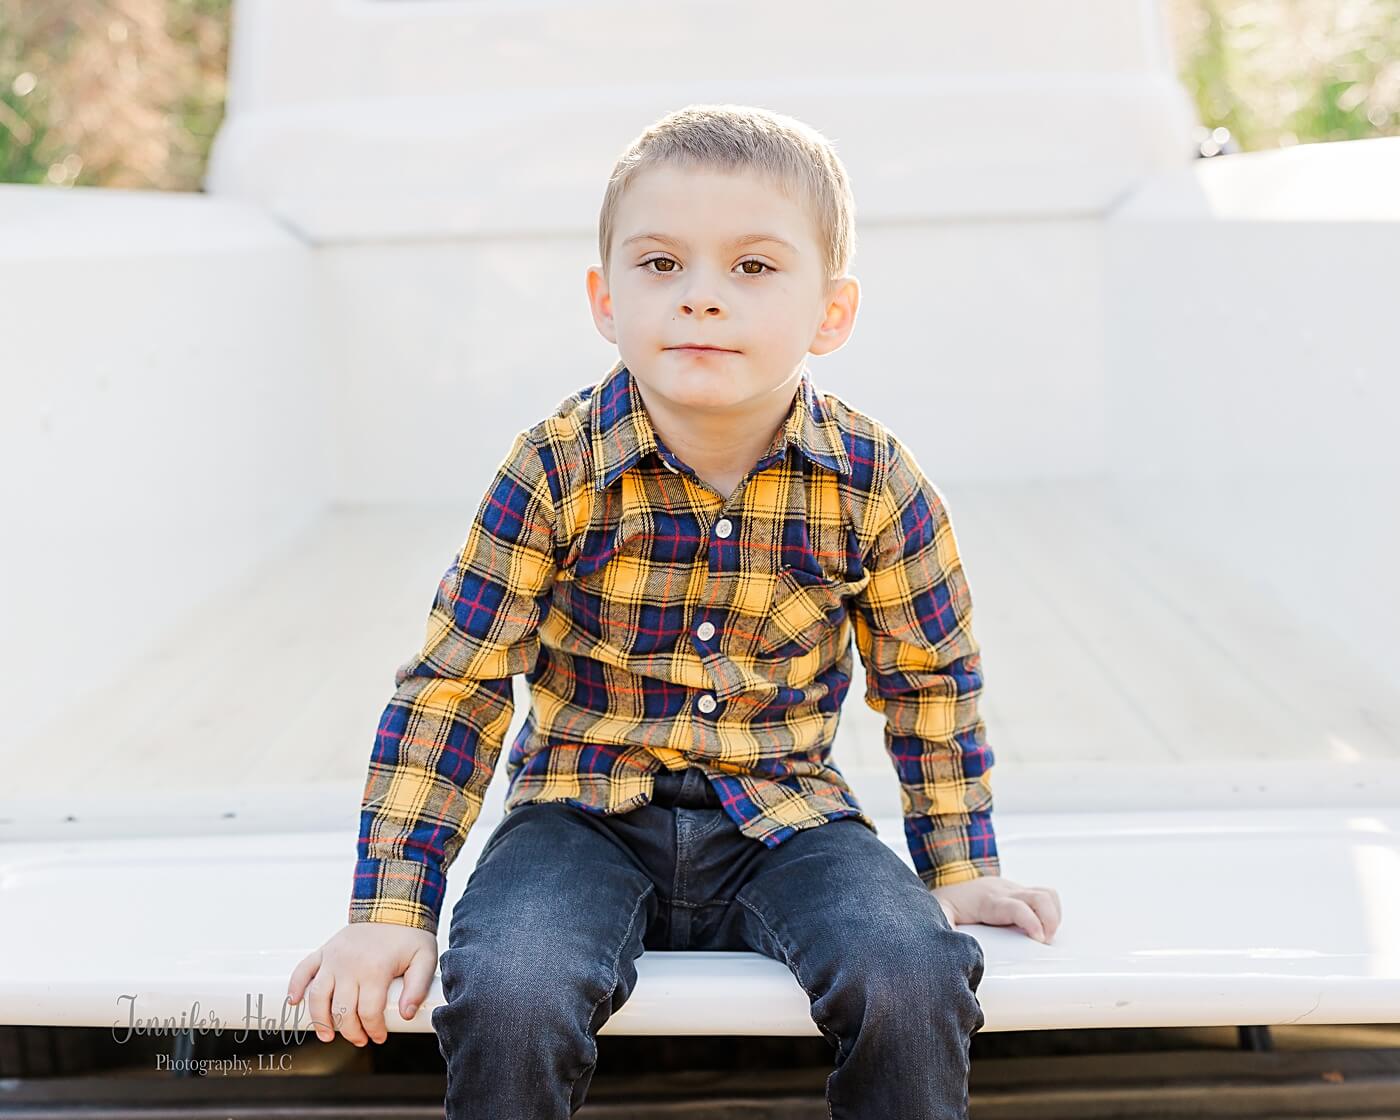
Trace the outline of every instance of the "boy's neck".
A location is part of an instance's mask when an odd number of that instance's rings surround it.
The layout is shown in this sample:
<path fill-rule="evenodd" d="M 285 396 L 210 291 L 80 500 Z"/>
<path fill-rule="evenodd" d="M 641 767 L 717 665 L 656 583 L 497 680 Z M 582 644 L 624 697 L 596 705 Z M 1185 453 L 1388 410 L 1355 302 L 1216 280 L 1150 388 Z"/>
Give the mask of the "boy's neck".
<path fill-rule="evenodd" d="M 781 388 L 760 398 L 747 411 L 722 414 L 698 413 L 692 409 L 671 407 L 665 399 L 653 399 L 639 380 L 636 384 L 653 428 L 669 450 L 703 480 L 727 498 L 769 447 L 790 413 L 802 372 L 800 367 Z"/>

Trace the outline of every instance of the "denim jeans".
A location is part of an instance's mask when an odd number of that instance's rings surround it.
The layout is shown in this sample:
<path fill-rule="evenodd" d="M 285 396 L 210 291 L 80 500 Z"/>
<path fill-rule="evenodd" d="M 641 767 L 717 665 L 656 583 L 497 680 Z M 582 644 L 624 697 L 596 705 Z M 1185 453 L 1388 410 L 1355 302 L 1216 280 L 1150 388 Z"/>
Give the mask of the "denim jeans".
<path fill-rule="evenodd" d="M 753 950 L 786 963 L 808 996 L 814 1022 L 834 1048 L 835 1064 L 825 1086 L 830 1117 L 846 1120 L 961 1120 L 967 1116 L 970 1042 L 985 1021 L 976 994 L 984 969 L 984 953 L 975 937 L 952 928 L 939 904 L 908 865 L 858 819 L 842 818 L 800 831 L 772 849 L 738 831 L 701 769 L 657 773 L 655 801 L 637 810 L 608 816 L 559 802 L 524 803 L 508 813 L 492 832 L 451 916 L 449 947 L 439 958 L 445 1001 L 430 1014 L 447 1067 L 446 1115 L 451 1120 L 563 1120 L 582 1107 L 597 1060 L 596 1032 L 632 993 L 637 979 L 635 960 L 646 950 Z"/>

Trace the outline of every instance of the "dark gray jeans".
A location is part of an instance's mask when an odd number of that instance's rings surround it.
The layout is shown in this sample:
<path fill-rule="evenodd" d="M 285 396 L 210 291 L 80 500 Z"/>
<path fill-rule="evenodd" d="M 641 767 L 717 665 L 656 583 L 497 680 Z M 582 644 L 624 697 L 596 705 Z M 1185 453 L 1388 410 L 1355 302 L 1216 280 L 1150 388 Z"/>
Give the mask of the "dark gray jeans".
<path fill-rule="evenodd" d="M 970 1041 L 985 1022 L 976 994 L 984 969 L 984 953 L 974 936 L 955 930 L 917 875 L 876 834 L 847 817 L 800 831 L 772 849 L 738 831 L 700 768 L 658 774 L 654 803 L 611 817 L 559 802 L 527 803 L 506 814 L 492 833 L 451 917 L 448 948 L 439 959 L 445 1000 L 430 1016 L 447 1066 L 446 1116 L 451 1120 L 564 1120 L 582 1106 L 597 1060 L 596 1032 L 630 995 L 638 978 L 634 961 L 646 950 L 753 950 L 786 963 L 808 995 L 814 1021 L 835 1049 L 835 1067 L 825 1087 L 831 1117 L 849 1120 L 963 1120 L 967 1115 Z"/>

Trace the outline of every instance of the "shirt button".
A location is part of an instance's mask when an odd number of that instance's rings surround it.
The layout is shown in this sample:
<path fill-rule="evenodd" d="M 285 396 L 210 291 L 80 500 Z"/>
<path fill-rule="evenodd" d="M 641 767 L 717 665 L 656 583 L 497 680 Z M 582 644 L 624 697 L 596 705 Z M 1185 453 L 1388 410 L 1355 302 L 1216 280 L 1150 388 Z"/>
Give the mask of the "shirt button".
<path fill-rule="evenodd" d="M 715 633 L 715 628 L 712 623 L 705 621 L 697 629 L 697 635 L 700 640 L 707 641 L 711 639 Z"/>
<path fill-rule="evenodd" d="M 706 714 L 712 713 L 717 708 L 717 703 L 714 697 L 708 693 L 700 697 L 698 704 L 700 711 Z"/>
<path fill-rule="evenodd" d="M 721 538 L 728 538 L 732 530 L 732 524 L 730 520 L 726 518 L 718 521 L 715 526 L 715 534 Z"/>

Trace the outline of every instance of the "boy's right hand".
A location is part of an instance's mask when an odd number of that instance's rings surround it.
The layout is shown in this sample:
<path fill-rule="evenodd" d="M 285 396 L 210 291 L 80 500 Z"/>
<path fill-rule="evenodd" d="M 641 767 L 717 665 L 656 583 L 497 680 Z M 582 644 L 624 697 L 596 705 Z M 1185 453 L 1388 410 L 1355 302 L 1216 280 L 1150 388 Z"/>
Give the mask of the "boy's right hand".
<path fill-rule="evenodd" d="M 308 996 L 307 1010 L 318 1037 L 327 1042 L 334 1040 L 336 1027 L 354 1045 L 364 1047 L 370 1038 L 381 1045 L 388 1038 L 384 1018 L 389 983 L 402 974 L 404 980 L 398 1006 L 402 1019 L 410 1020 L 427 997 L 438 964 L 438 940 L 434 934 L 420 928 L 385 922 L 357 922 L 348 924 L 296 966 L 289 981 L 288 1000 L 293 1006 Z"/>

